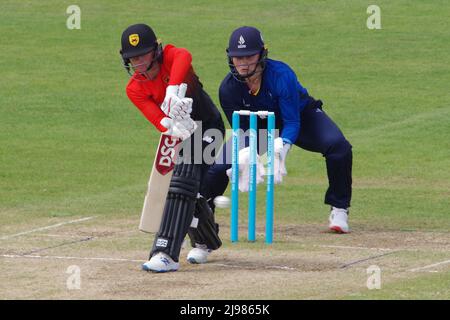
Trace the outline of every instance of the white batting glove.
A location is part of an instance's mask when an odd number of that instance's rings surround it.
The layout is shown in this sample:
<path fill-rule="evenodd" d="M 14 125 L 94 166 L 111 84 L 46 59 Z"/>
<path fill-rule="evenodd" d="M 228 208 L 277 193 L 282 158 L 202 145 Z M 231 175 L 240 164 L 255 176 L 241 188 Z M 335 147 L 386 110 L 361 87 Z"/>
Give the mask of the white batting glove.
<path fill-rule="evenodd" d="M 179 86 L 177 85 L 169 85 L 166 89 L 166 94 L 163 102 L 160 107 L 163 112 L 168 116 L 170 116 L 171 109 L 175 106 L 176 103 L 180 101 L 180 97 L 178 96 Z"/>
<path fill-rule="evenodd" d="M 189 136 L 192 135 L 197 128 L 198 127 L 197 124 L 192 118 L 188 117 L 181 120 L 176 120 L 177 123 L 182 126 L 189 132 Z"/>
<path fill-rule="evenodd" d="M 164 117 L 160 122 L 161 125 L 167 129 L 163 133 L 163 134 L 172 136 L 183 140 L 185 135 L 185 134 L 182 129 L 183 128 L 178 128 L 174 120 L 168 117 Z"/>
<path fill-rule="evenodd" d="M 193 101 L 191 98 L 185 98 L 181 99 L 174 105 L 170 111 L 169 115 L 172 119 L 181 120 L 189 118 L 192 111 L 192 107 Z"/>
<path fill-rule="evenodd" d="M 164 134 L 172 136 L 180 139 L 184 141 L 190 137 L 197 127 L 197 124 L 191 118 L 182 120 L 183 121 L 177 121 L 168 117 L 166 117 L 161 120 L 160 124 L 167 129 Z"/>

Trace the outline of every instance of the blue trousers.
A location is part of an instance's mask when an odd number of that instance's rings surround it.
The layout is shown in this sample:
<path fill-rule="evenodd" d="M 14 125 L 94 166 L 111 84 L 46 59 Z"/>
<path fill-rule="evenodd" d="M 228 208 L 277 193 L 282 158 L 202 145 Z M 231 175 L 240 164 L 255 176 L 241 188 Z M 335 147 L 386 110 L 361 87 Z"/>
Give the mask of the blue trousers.
<path fill-rule="evenodd" d="M 301 112 L 301 128 L 298 139 L 294 145 L 308 151 L 321 153 L 326 161 L 327 174 L 329 185 L 325 195 L 325 204 L 341 208 L 346 208 L 350 207 L 352 188 L 352 147 L 336 124 L 331 119 L 323 110 L 322 111 L 321 103 L 308 106 Z M 222 195 L 225 191 L 229 182 L 229 178 L 226 174 L 226 170 L 231 168 L 231 163 L 226 161 L 227 155 L 229 160 L 231 153 L 231 138 L 225 144 L 221 152 L 218 157 L 219 161 L 210 167 L 205 178 L 205 183 L 208 187 L 208 190 L 204 190 L 204 196 L 208 199 L 213 199 L 217 196 Z"/>

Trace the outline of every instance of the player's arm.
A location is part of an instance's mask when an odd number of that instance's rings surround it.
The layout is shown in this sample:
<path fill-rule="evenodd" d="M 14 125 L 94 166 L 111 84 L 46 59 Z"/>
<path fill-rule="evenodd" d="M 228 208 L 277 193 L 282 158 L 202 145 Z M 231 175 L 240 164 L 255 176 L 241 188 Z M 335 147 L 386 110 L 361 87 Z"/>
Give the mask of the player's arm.
<path fill-rule="evenodd" d="M 186 113 L 187 109 L 183 109 L 183 105 L 180 105 L 180 99 L 178 96 L 180 85 L 186 77 L 188 72 L 191 68 L 192 56 L 185 48 L 177 48 L 171 45 L 167 45 L 164 50 L 164 64 L 169 70 L 169 81 L 163 103 L 161 104 L 161 108 L 166 115 L 173 118 L 173 109 L 178 104 L 178 109 L 182 109 Z"/>
<path fill-rule="evenodd" d="M 275 140 L 275 162 L 276 160 L 278 170 L 275 170 L 275 182 L 279 184 L 282 180 L 282 176 L 287 174 L 285 163 L 286 163 L 286 158 L 292 144 L 295 143 L 300 132 L 300 116 L 299 83 L 295 74 L 291 69 L 290 72 L 282 72 L 276 80 L 276 88 L 279 98 L 279 105 L 283 127 L 280 137 Z"/>
<path fill-rule="evenodd" d="M 195 130 L 197 127 L 194 121 L 190 118 L 189 114 L 182 114 L 178 119 L 173 119 L 169 117 L 158 107 L 156 103 L 143 93 L 133 90 L 133 88 L 129 86 L 126 91 L 129 98 L 151 123 L 162 133 L 174 136 L 183 140 L 187 139 Z M 188 100 L 192 105 L 192 99 Z"/>
<path fill-rule="evenodd" d="M 161 132 L 166 132 L 167 128 L 161 124 L 162 119 L 166 117 L 166 115 L 155 102 L 143 93 L 137 90 L 135 90 L 129 85 L 126 90 L 127 95 L 132 102 L 151 123 Z"/>
<path fill-rule="evenodd" d="M 166 45 L 164 53 L 164 58 L 170 68 L 169 86 L 174 85 L 180 85 L 185 79 L 189 70 L 190 70 L 192 61 L 192 55 L 187 49 L 183 48 L 178 48 L 171 45 Z"/>
<path fill-rule="evenodd" d="M 281 137 L 284 143 L 293 144 L 297 139 L 300 132 L 300 109 L 299 98 L 298 81 L 295 74 L 292 70 L 291 72 L 285 72 L 279 76 L 276 82 L 276 86 L 279 98 L 279 106 L 281 115 L 281 119 L 283 123 L 283 129 L 281 133 Z"/>
<path fill-rule="evenodd" d="M 232 91 L 228 86 L 226 83 L 226 78 L 221 84 L 219 90 L 219 101 L 222 109 L 231 127 L 232 123 L 232 116 L 234 110 L 235 112 L 235 108 L 239 106 L 239 105 L 234 103 L 232 97 Z"/>

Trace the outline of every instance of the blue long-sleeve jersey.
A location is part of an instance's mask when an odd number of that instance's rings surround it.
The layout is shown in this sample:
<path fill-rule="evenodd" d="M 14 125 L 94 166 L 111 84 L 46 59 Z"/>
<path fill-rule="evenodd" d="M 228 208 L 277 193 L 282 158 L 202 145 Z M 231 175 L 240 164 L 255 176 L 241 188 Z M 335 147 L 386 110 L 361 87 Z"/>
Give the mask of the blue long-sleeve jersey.
<path fill-rule="evenodd" d="M 274 111 L 276 118 L 276 128 L 282 131 L 280 135 L 286 143 L 292 144 L 296 142 L 300 131 L 300 113 L 310 101 L 311 98 L 306 89 L 300 84 L 294 71 L 285 63 L 267 58 L 262 77 L 262 81 L 260 89 L 256 95 L 250 94 L 247 84 L 236 80 L 230 72 L 222 82 L 219 91 L 219 95 L 220 103 L 229 122 L 231 125 L 233 111 L 242 110 L 259 111 L 257 110 Z M 249 121 L 248 117 L 241 117 L 240 126 L 244 131 L 249 130 Z M 267 122 L 258 118 L 258 128 L 267 129 Z"/>

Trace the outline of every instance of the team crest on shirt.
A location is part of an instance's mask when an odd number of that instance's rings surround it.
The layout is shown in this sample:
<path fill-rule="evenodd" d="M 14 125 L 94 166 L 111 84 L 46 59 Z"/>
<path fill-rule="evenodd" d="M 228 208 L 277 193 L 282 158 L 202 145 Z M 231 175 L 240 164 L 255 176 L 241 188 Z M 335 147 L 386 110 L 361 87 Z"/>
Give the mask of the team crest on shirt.
<path fill-rule="evenodd" d="M 137 46 L 139 42 L 139 35 L 137 34 L 133 34 L 129 35 L 129 43 L 133 46 Z"/>
<path fill-rule="evenodd" d="M 168 83 L 170 79 L 169 80 L 169 75 L 165 75 L 165 77 L 164 75 L 162 79 L 164 83 Z"/>

